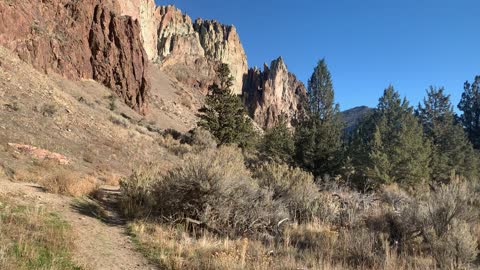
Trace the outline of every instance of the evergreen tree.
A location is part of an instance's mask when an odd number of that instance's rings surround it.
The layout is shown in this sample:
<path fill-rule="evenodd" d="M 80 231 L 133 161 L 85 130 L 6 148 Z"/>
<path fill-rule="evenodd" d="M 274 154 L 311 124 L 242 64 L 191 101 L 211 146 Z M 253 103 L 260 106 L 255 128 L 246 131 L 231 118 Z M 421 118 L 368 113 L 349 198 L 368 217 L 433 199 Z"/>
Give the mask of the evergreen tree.
<path fill-rule="evenodd" d="M 471 179 L 477 176 L 477 159 L 472 146 L 465 134 L 462 127 L 455 122 L 455 116 L 449 95 L 444 94 L 444 88 L 438 88 L 431 87 L 427 92 L 427 97 L 424 99 L 423 104 L 419 104 L 416 114 L 420 120 L 426 135 L 432 143 L 431 165 L 432 171 L 432 180 L 439 182 L 448 182 L 453 175 L 459 175 Z"/>
<path fill-rule="evenodd" d="M 464 91 L 460 102 L 458 108 L 464 113 L 460 116 L 460 120 L 464 127 L 475 149 L 480 150 L 480 76 L 477 76 L 472 84 L 467 81 L 464 85 Z"/>
<path fill-rule="evenodd" d="M 275 162 L 281 163 L 285 163 L 289 164 L 293 162 L 293 158 L 295 149 L 293 134 L 292 130 L 287 126 L 287 121 L 285 117 L 281 115 L 279 122 L 273 127 L 267 130 L 266 131 L 262 139 L 260 146 L 260 152 L 265 158 Z"/>
<path fill-rule="evenodd" d="M 225 64 L 221 64 L 217 71 L 219 84 L 215 83 L 209 87 L 209 93 L 206 98 L 205 105 L 200 110 L 200 120 L 198 125 L 206 129 L 218 140 L 219 146 L 227 144 L 237 144 L 243 148 L 251 146 L 255 136 L 251 120 L 248 116 L 245 108 L 239 97 L 232 93 L 231 88 L 233 84 L 233 78 L 230 74 L 229 66 Z"/>
<path fill-rule="evenodd" d="M 307 170 L 311 171 L 315 176 L 332 175 L 338 174 L 340 170 L 342 157 L 342 122 L 340 118 L 339 105 L 334 103 L 334 91 L 330 73 L 327 67 L 325 60 L 320 60 L 308 82 L 309 99 L 308 114 L 308 118 L 300 122 L 296 129 L 295 136 L 296 160 L 299 165 Z"/>
<path fill-rule="evenodd" d="M 357 180 L 364 186 L 376 187 L 382 184 L 397 183 L 408 185 L 416 185 L 428 180 L 429 172 L 430 142 L 424 138 L 422 127 L 413 113 L 413 109 L 405 99 L 401 99 L 398 92 L 390 85 L 384 92 L 374 113 L 361 124 L 354 133 L 349 149 L 353 164 L 356 169 Z"/>

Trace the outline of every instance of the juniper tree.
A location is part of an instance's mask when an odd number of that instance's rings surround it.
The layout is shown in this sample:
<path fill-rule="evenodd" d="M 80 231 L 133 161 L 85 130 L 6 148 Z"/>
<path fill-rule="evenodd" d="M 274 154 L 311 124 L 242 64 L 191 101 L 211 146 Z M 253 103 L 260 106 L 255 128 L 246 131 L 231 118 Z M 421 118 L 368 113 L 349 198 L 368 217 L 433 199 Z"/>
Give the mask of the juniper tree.
<path fill-rule="evenodd" d="M 427 92 L 427 97 L 424 99 L 423 104 L 419 104 L 416 113 L 424 129 L 426 135 L 432 143 L 431 161 L 432 175 L 432 180 L 439 182 L 447 182 L 451 179 L 452 175 L 458 175 L 471 179 L 477 177 L 477 158 L 472 146 L 465 133 L 462 127 L 456 122 L 453 107 L 450 101 L 450 96 L 444 93 L 444 88 L 438 88 L 431 87 Z"/>
<path fill-rule="evenodd" d="M 206 98 L 204 106 L 199 110 L 200 114 L 200 120 L 198 125 L 206 129 L 217 139 L 219 146 L 227 144 L 237 144 L 243 148 L 249 147 L 253 141 L 255 136 L 252 123 L 240 98 L 231 92 L 231 87 L 233 84 L 233 78 L 230 74 L 229 66 L 225 64 L 221 64 L 217 70 L 219 84 L 215 83 L 209 87 L 209 92 Z"/>
<path fill-rule="evenodd" d="M 334 103 L 334 90 L 331 75 L 324 59 L 318 62 L 318 64 L 315 68 L 311 77 L 308 82 L 309 101 L 307 109 L 308 117 L 297 125 L 295 134 L 296 162 L 302 167 L 312 172 L 315 176 L 332 175 L 338 174 L 341 166 L 342 140 L 342 124 L 339 111 L 339 105 Z"/>
<path fill-rule="evenodd" d="M 459 110 L 463 112 L 461 116 L 460 115 L 460 120 L 466 131 L 475 149 L 480 150 L 480 76 L 477 76 L 472 84 L 467 81 L 464 85 L 464 91 L 462 95 L 461 100 L 458 106 Z"/>
<path fill-rule="evenodd" d="M 270 160 L 280 163 L 285 163 L 289 164 L 293 162 L 293 158 L 295 149 L 293 133 L 291 129 L 287 126 L 287 122 L 286 117 L 282 115 L 279 120 L 279 121 L 273 128 L 267 129 L 261 141 L 260 147 L 260 151 L 264 158 Z"/>
<path fill-rule="evenodd" d="M 416 185 L 427 181 L 429 176 L 430 142 L 424 137 L 422 127 L 413 113 L 413 109 L 406 99 L 401 99 L 399 93 L 391 86 L 384 90 L 383 96 L 379 99 L 379 103 L 372 115 L 365 120 L 356 130 L 349 149 L 353 164 L 356 169 L 356 177 L 363 186 L 377 187 L 382 184 L 397 183 L 408 185 Z"/>

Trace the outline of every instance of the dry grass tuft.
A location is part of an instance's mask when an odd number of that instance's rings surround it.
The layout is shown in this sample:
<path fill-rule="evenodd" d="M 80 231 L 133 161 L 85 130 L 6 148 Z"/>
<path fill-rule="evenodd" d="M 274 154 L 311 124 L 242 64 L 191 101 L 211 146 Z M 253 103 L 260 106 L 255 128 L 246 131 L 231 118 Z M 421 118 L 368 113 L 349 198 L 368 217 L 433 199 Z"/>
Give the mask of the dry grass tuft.
<path fill-rule="evenodd" d="M 97 179 L 91 176 L 81 176 L 75 173 L 67 171 L 60 171 L 49 176 L 42 180 L 40 183 L 48 192 L 76 197 L 80 197 L 86 195 L 92 194 L 99 186 Z"/>
<path fill-rule="evenodd" d="M 52 193 L 77 197 L 88 195 L 92 193 L 99 188 L 99 183 L 95 177 L 81 174 L 66 166 L 59 165 L 58 162 L 45 160 L 37 163 L 32 167 L 25 169 L 19 169 L 15 170 L 13 178 L 15 181 L 36 183 L 42 186 L 47 191 Z"/>

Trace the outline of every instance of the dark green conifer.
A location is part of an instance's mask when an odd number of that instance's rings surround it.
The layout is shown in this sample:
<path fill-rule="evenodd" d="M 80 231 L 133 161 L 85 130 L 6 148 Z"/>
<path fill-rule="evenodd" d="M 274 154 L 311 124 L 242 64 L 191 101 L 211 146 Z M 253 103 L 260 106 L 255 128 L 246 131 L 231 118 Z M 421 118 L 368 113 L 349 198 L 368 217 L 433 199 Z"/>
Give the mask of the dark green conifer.
<path fill-rule="evenodd" d="M 472 84 L 467 81 L 464 85 L 464 91 L 460 102 L 458 108 L 464 113 L 460 116 L 460 120 L 465 130 L 475 149 L 480 150 L 480 76 L 477 76 Z"/>
<path fill-rule="evenodd" d="M 413 113 L 413 109 L 405 99 L 401 99 L 398 92 L 390 85 L 384 92 L 374 113 L 361 124 L 354 133 L 349 149 L 356 172 L 357 181 L 364 187 L 375 188 L 382 184 L 399 183 L 405 185 L 417 185 L 428 181 L 430 173 L 429 167 L 430 155 L 430 142 L 424 137 L 422 127 Z"/>
<path fill-rule="evenodd" d="M 200 120 L 198 125 L 206 129 L 218 140 L 219 146 L 227 144 L 236 144 L 243 148 L 251 146 L 255 139 L 255 135 L 251 119 L 248 116 L 245 108 L 239 97 L 232 93 L 231 88 L 233 84 L 233 78 L 230 74 L 229 66 L 225 64 L 221 64 L 217 71 L 217 74 L 220 84 L 215 83 L 209 87 L 209 93 L 206 98 L 205 102 L 205 106 L 200 109 Z"/>
<path fill-rule="evenodd" d="M 438 88 L 431 87 L 427 92 L 427 97 L 424 99 L 423 104 L 419 104 L 416 114 L 420 120 L 426 135 L 432 143 L 431 165 L 432 171 L 432 181 L 447 183 L 453 176 L 461 176 L 471 179 L 477 177 L 477 158 L 473 149 L 472 145 L 468 139 L 462 127 L 456 122 L 453 107 L 450 101 L 450 96 L 444 93 L 444 88 Z"/>
<path fill-rule="evenodd" d="M 342 122 L 340 118 L 339 105 L 334 103 L 334 91 L 330 73 L 326 64 L 325 60 L 321 60 L 316 67 L 308 83 L 309 98 L 308 117 L 297 126 L 295 136 L 296 160 L 298 164 L 305 169 L 310 171 L 316 176 L 331 175 L 335 175 L 340 172 L 342 157 Z"/>
<path fill-rule="evenodd" d="M 293 133 L 291 129 L 287 125 L 287 121 L 285 117 L 281 116 L 278 123 L 274 127 L 267 129 L 262 139 L 260 146 L 260 152 L 264 158 L 278 163 L 285 163 L 290 164 L 293 162 L 293 158 L 295 149 Z"/>

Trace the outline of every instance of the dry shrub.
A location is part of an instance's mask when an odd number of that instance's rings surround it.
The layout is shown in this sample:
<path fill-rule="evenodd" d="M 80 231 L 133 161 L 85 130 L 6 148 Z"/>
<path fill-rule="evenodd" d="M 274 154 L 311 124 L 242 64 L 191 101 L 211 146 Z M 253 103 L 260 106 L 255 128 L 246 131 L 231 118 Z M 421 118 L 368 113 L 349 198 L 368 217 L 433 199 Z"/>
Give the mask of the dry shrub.
<path fill-rule="evenodd" d="M 230 147 L 223 147 L 217 150 L 210 149 L 194 155 L 189 155 L 181 165 L 171 171 L 164 177 L 156 181 L 154 189 L 156 204 L 156 211 L 160 216 L 174 220 L 180 218 L 189 218 L 199 221 L 209 228 L 221 233 L 237 235 L 262 232 L 274 232 L 276 223 L 288 216 L 283 210 L 282 205 L 277 201 L 272 200 L 272 195 L 269 191 L 259 188 L 258 184 L 251 177 L 249 172 L 245 166 L 243 157 L 239 149 Z"/>
<path fill-rule="evenodd" d="M 106 171 L 98 173 L 100 174 L 99 179 L 103 181 L 105 185 L 111 186 L 115 186 L 116 187 L 120 185 L 121 176 L 111 171 Z"/>
<path fill-rule="evenodd" d="M 187 108 L 190 109 L 194 108 L 193 107 L 193 101 L 191 96 L 186 95 L 182 95 L 180 99 L 180 104 L 181 104 Z"/>
<path fill-rule="evenodd" d="M 16 181 L 36 183 L 40 185 L 47 191 L 52 193 L 78 197 L 91 194 L 99 188 L 99 184 L 96 178 L 92 176 L 79 173 L 74 171 L 74 169 L 68 166 L 60 165 L 57 161 L 51 160 L 37 161 L 32 167 L 26 168 L 16 169 L 13 178 Z"/>
<path fill-rule="evenodd" d="M 201 228 L 221 234 L 233 235 L 258 234 L 264 234 L 268 235 L 277 232 L 277 223 L 288 217 L 288 213 L 284 210 L 283 204 L 272 199 L 272 193 L 265 189 L 260 188 L 245 166 L 242 154 L 238 148 L 223 147 L 218 149 L 208 149 L 197 154 L 189 154 L 181 164 L 164 175 L 154 168 L 148 166 L 137 171 L 131 176 L 121 181 L 122 195 L 120 205 L 126 215 L 137 217 L 148 214 L 162 218 L 162 220 L 176 222 L 188 220 Z"/>
<path fill-rule="evenodd" d="M 176 139 L 175 140 L 174 135 L 168 134 L 165 135 L 160 137 L 159 142 L 160 145 L 164 147 L 172 153 L 178 156 L 182 157 L 191 151 L 191 146 L 187 144 L 181 143 L 181 139 Z"/>
<path fill-rule="evenodd" d="M 283 236 L 284 240 L 284 245 L 291 245 L 296 248 L 302 250 L 307 250 L 311 252 L 320 252 L 325 259 L 330 259 L 334 251 L 335 246 L 338 238 L 338 232 L 335 231 L 330 227 L 320 223 L 314 222 L 313 223 L 303 224 L 294 224 L 288 227 L 285 231 Z"/>
<path fill-rule="evenodd" d="M 202 151 L 206 149 L 213 149 L 217 147 L 217 143 L 215 138 L 214 137 L 210 132 L 203 128 L 196 128 L 190 132 L 190 138 L 188 142 L 191 144 L 195 151 L 198 152 Z"/>
<path fill-rule="evenodd" d="M 350 266 L 352 266 L 358 269 L 372 269 L 376 265 L 380 265 L 382 260 L 381 256 L 385 253 L 382 249 L 383 246 L 378 234 L 376 234 L 364 228 L 360 228 L 358 229 L 345 230 L 340 232 L 337 246 L 335 250 L 337 251 L 334 259 L 340 262 L 343 261 Z"/>
<path fill-rule="evenodd" d="M 441 268 L 461 268 L 469 266 L 476 258 L 478 253 L 478 243 L 473 233 L 474 225 L 472 222 L 478 220 L 478 209 L 474 208 L 471 203 L 478 195 L 470 185 L 466 183 L 454 183 L 438 187 L 436 191 L 429 195 L 426 203 L 424 235 L 425 239 L 430 246 L 434 257 Z"/>
<path fill-rule="evenodd" d="M 155 199 L 152 195 L 152 185 L 160 178 L 159 167 L 152 164 L 143 166 L 135 170 L 131 176 L 127 178 L 122 178 L 120 181 L 121 195 L 119 199 L 119 205 L 126 217 L 139 217 L 144 216 L 150 213 L 155 202 Z"/>
<path fill-rule="evenodd" d="M 432 251 L 434 257 L 439 267 L 443 269 L 463 269 L 470 268 L 472 262 L 476 259 L 478 252 L 477 240 L 474 236 L 470 225 L 464 222 L 453 222 L 447 232 L 438 238 L 436 235 L 432 235 L 432 239 L 430 239 Z"/>
<path fill-rule="evenodd" d="M 273 198 L 282 202 L 288 208 L 290 215 L 295 221 L 300 222 L 311 221 L 318 215 L 321 203 L 319 199 L 320 194 L 319 193 L 318 188 L 315 184 L 313 175 L 298 168 L 292 168 L 287 165 L 274 163 L 262 166 L 256 171 L 255 176 L 261 186 L 273 192 Z"/>
<path fill-rule="evenodd" d="M 72 196 L 77 197 L 88 195 L 92 193 L 98 189 L 98 183 L 96 178 L 91 176 L 82 176 L 76 173 L 71 172 L 69 171 L 64 170 L 55 172 L 43 179 L 40 183 L 47 191 L 52 193 Z"/>
<path fill-rule="evenodd" d="M 382 192 L 381 197 L 387 205 L 378 216 L 370 216 L 367 220 L 367 226 L 374 231 L 387 234 L 391 244 L 393 244 L 401 251 L 411 254 L 422 252 L 431 254 L 435 260 L 436 265 L 442 269 L 459 268 L 469 267 L 476 258 L 478 251 L 478 244 L 474 232 L 474 225 L 473 221 L 478 220 L 478 214 L 471 200 L 477 196 L 467 183 L 452 183 L 452 184 L 440 186 L 430 193 L 424 194 L 417 198 L 410 197 L 398 188 L 391 188 Z"/>

